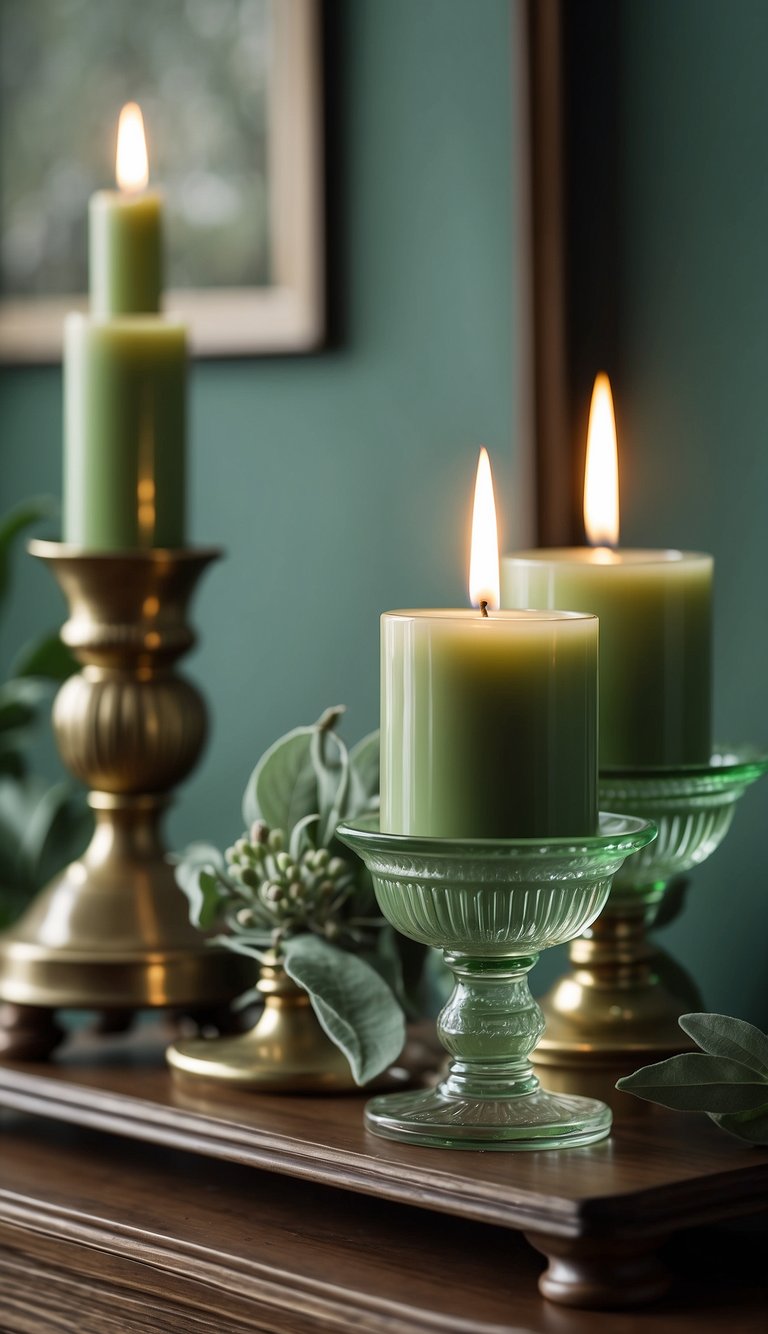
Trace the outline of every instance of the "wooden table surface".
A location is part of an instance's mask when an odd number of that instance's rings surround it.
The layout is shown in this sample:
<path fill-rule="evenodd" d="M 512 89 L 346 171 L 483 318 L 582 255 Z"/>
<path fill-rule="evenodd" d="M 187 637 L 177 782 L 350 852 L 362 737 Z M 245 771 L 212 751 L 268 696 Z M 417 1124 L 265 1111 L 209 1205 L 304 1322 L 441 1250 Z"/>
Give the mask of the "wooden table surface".
<path fill-rule="evenodd" d="M 0 1114 L 0 1325 L 3 1334 L 238 1334 L 264 1330 L 280 1334 L 317 1334 L 321 1331 L 358 1331 L 362 1334 L 510 1334 L 519 1331 L 552 1334 L 763 1334 L 766 1317 L 763 1258 L 768 1234 L 698 1232 L 680 1237 L 668 1254 L 675 1278 L 670 1293 L 648 1309 L 629 1313 L 566 1310 L 542 1299 L 535 1285 L 541 1260 L 522 1238 L 504 1229 L 423 1211 L 237 1165 L 6 1111 Z"/>
<path fill-rule="evenodd" d="M 181 1152 L 189 1173 L 213 1183 L 216 1173 L 237 1173 L 246 1203 L 267 1191 L 270 1199 L 300 1199 L 289 1192 L 321 1190 L 337 1212 L 375 1216 L 375 1207 L 355 1197 L 369 1195 L 381 1208 L 398 1206 L 407 1222 L 398 1229 L 421 1240 L 460 1225 L 485 1225 L 477 1235 L 504 1237 L 508 1255 L 519 1252 L 518 1229 L 550 1260 L 539 1286 L 551 1300 L 577 1306 L 611 1307 L 658 1299 L 669 1278 L 656 1252 L 672 1233 L 768 1209 L 768 1155 L 722 1133 L 705 1117 L 670 1113 L 615 1094 L 616 1123 L 613 1137 L 596 1145 L 559 1152 L 514 1153 L 445 1151 L 390 1142 L 368 1134 L 361 1119 L 364 1095 L 318 1098 L 264 1095 L 174 1082 L 163 1062 L 163 1034 L 152 1030 L 123 1039 L 76 1041 L 55 1064 L 0 1064 L 0 1106 L 47 1119 L 51 1136 L 68 1123 L 122 1137 L 99 1141 L 117 1181 L 122 1154 L 133 1169 L 145 1154 L 162 1167 L 163 1160 L 147 1143 Z M 499 1287 L 507 1303 L 511 1296 L 509 1258 L 499 1268 Z M 528 1274 L 537 1272 L 538 1258 L 528 1257 Z M 142 1149 L 130 1149 L 125 1140 L 146 1141 Z M 47 1152 L 43 1130 L 36 1151 Z"/>

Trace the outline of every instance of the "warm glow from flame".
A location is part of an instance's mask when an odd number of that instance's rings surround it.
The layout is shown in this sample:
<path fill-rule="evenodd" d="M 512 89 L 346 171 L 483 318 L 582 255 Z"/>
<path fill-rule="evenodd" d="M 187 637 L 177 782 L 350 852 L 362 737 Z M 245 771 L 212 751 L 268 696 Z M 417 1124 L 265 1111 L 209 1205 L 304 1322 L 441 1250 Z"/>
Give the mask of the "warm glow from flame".
<path fill-rule="evenodd" d="M 619 539 L 619 487 L 616 428 L 610 382 L 607 375 L 601 373 L 596 377 L 590 408 L 584 488 L 584 522 L 588 542 L 595 546 L 616 546 Z"/>
<path fill-rule="evenodd" d="M 499 572 L 499 551 L 496 514 L 490 460 L 486 449 L 482 448 L 479 457 L 474 498 L 469 576 L 470 601 L 478 608 L 484 601 L 489 609 L 498 609 L 500 601 Z"/>
<path fill-rule="evenodd" d="M 135 192 L 145 189 L 149 180 L 147 150 L 142 113 L 137 103 L 128 103 L 121 110 L 118 127 L 116 161 L 116 177 L 119 188 L 124 191 Z"/>

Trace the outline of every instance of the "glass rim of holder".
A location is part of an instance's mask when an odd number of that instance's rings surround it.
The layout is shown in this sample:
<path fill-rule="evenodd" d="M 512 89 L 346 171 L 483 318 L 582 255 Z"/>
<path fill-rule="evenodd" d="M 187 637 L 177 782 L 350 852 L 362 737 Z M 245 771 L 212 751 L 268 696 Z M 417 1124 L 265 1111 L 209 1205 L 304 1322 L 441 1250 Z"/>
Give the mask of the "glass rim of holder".
<path fill-rule="evenodd" d="M 692 1047 L 676 1021 L 683 1012 L 705 1008 L 695 983 L 675 961 L 659 953 L 647 936 L 674 881 L 704 861 L 719 847 L 730 827 L 737 802 L 751 784 L 768 772 L 768 752 L 752 745 L 715 744 L 709 764 L 639 768 L 604 768 L 599 775 L 600 802 L 653 820 L 659 831 L 656 843 L 628 859 L 617 874 L 602 913 L 569 947 L 570 969 L 541 1000 L 548 1031 L 535 1055 L 536 1063 L 564 1067 L 612 1068 L 623 1060 L 653 1060 Z"/>
<path fill-rule="evenodd" d="M 528 1059 L 543 1030 L 542 1012 L 530 993 L 527 976 L 542 949 L 570 940 L 597 916 L 607 897 L 612 876 L 626 857 L 656 837 L 653 823 L 633 816 L 600 812 L 598 833 L 580 838 L 448 839 L 380 833 L 377 814 L 338 826 L 337 836 L 362 857 L 372 875 L 379 908 L 390 923 L 408 937 L 440 949 L 455 979 L 454 991 L 437 1019 L 438 1037 L 451 1058 L 448 1076 L 432 1089 L 382 1095 L 368 1102 L 365 1112 L 366 1127 L 380 1136 L 426 1146 L 507 1151 L 550 1149 L 594 1143 L 610 1133 L 610 1109 L 595 1099 L 553 1094 L 541 1089 Z"/>

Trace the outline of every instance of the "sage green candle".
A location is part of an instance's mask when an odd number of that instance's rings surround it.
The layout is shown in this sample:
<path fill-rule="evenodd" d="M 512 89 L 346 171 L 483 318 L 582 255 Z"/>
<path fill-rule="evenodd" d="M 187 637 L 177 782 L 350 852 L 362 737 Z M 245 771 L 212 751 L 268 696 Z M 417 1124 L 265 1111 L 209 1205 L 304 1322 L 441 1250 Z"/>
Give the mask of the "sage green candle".
<path fill-rule="evenodd" d="M 597 826 L 597 621 L 593 616 L 555 612 L 497 611 L 429 610 L 389 612 L 381 618 L 381 827 L 384 832 L 435 837 L 477 838 L 582 836 L 594 834 Z"/>
<path fill-rule="evenodd" d="M 64 541 L 94 551 L 183 546 L 185 533 L 185 448 L 186 334 L 183 325 L 161 317 L 161 196 L 147 191 L 148 161 L 140 107 L 132 103 L 121 110 L 116 167 L 119 191 L 100 191 L 91 198 L 89 212 L 90 318 L 75 313 L 66 318 L 64 345 Z"/>
<path fill-rule="evenodd" d="M 712 556 L 674 551 L 573 548 L 515 552 L 501 558 L 501 603 L 506 607 L 555 607 L 596 613 L 600 621 L 600 768 L 680 766 L 708 763 L 711 755 L 711 591 L 713 567 Z"/>
<path fill-rule="evenodd" d="M 97 551 L 182 546 L 184 539 L 185 488 L 184 483 L 185 427 L 186 338 L 184 325 L 154 316 L 138 316 L 99 321 L 74 312 L 66 318 L 64 345 L 64 535 L 67 542 Z"/>
<path fill-rule="evenodd" d="M 99 319 L 127 314 L 156 313 L 161 309 L 161 198 L 157 192 L 134 193 L 102 190 L 91 196 L 89 208 L 89 277 L 91 313 Z"/>

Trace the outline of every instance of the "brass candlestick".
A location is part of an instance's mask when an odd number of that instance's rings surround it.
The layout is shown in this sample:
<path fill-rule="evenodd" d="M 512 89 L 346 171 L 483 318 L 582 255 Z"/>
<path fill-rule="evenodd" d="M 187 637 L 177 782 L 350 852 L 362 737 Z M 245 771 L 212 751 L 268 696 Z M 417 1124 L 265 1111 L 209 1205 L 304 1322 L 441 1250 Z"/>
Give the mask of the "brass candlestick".
<path fill-rule="evenodd" d="M 694 982 L 667 956 L 662 955 L 649 936 L 672 882 L 706 860 L 720 845 L 730 827 L 738 800 L 768 768 L 768 757 L 748 746 L 716 750 L 709 765 L 692 766 L 686 769 L 604 773 L 600 777 L 600 804 L 652 820 L 658 828 L 658 840 L 627 860 L 616 875 L 608 901 L 599 918 L 569 946 L 570 969 L 541 1001 L 548 1029 L 534 1056 L 537 1063 L 581 1071 L 587 1068 L 628 1069 L 688 1049 L 692 1045 L 676 1021 L 684 1011 L 703 1008 Z M 557 1087 L 570 1088 L 573 1082 L 566 1078 Z"/>
<path fill-rule="evenodd" d="M 9 1056 L 40 1056 L 54 1046 L 60 1034 L 51 1020 L 55 1009 L 135 1010 L 148 1007 L 200 1009 L 224 1004 L 254 983 L 254 967 L 247 958 L 211 948 L 189 921 L 187 904 L 168 863 L 158 827 L 172 788 L 195 767 L 206 735 L 206 709 L 198 689 L 174 672 L 174 664 L 195 642 L 187 620 L 188 601 L 204 568 L 220 554 L 213 549 L 91 553 L 63 544 L 33 540 L 30 553 L 49 564 L 69 603 L 70 616 L 61 633 L 83 668 L 63 684 L 54 703 L 53 724 L 60 753 L 70 771 L 89 786 L 96 827 L 88 849 L 42 891 L 19 921 L 0 937 L 0 1000 L 7 1003 L 0 1013 L 0 1051 Z"/>

